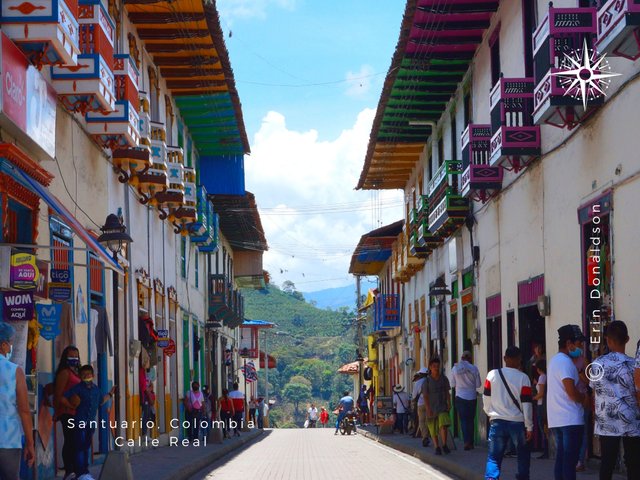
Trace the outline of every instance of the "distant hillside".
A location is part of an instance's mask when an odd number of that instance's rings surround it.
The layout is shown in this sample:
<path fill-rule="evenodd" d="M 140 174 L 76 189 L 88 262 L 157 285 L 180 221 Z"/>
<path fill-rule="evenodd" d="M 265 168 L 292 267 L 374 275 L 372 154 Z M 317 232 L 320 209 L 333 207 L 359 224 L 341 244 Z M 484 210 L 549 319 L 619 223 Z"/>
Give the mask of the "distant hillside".
<path fill-rule="evenodd" d="M 323 309 L 330 308 L 334 310 L 344 307 L 351 309 L 355 308 L 356 302 L 356 283 L 343 287 L 332 288 L 311 292 L 303 292 L 305 299 L 309 302 L 316 302 L 316 307 Z M 361 285 L 361 293 L 365 296 L 370 288 L 375 288 L 377 283 L 363 281 Z"/>
<path fill-rule="evenodd" d="M 345 308 L 341 312 L 321 309 L 306 302 L 299 292 L 291 293 L 286 292 L 273 285 L 269 285 L 267 289 L 261 290 L 244 289 L 243 293 L 245 300 L 245 318 L 263 320 L 278 324 L 278 330 L 286 331 L 294 335 L 299 335 L 306 337 L 342 336 L 350 329 L 353 318 Z"/>

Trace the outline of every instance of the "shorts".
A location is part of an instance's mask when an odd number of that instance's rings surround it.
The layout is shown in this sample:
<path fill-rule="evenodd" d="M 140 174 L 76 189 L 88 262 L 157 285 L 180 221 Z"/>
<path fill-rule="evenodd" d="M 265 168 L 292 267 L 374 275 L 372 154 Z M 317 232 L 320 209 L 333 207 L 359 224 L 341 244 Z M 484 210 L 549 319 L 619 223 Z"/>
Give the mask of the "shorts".
<path fill-rule="evenodd" d="M 436 437 L 441 427 L 448 427 L 451 423 L 450 417 L 448 412 L 441 412 L 435 417 L 427 419 L 427 424 L 429 432 L 432 437 Z"/>

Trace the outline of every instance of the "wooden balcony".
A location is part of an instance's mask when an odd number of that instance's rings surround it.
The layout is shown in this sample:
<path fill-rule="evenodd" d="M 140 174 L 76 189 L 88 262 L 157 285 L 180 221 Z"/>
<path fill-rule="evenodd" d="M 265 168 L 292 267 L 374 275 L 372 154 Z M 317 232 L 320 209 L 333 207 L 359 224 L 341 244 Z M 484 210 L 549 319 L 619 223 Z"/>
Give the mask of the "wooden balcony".
<path fill-rule="evenodd" d="M 114 66 L 113 70 L 115 79 L 115 94 L 117 100 L 126 101 L 132 104 L 136 111 L 140 111 L 139 86 L 139 81 L 140 75 L 133 59 L 129 54 L 114 54 Z"/>
<path fill-rule="evenodd" d="M 210 225 L 209 218 L 213 211 L 212 203 L 207 198 L 207 193 L 204 186 L 201 185 L 197 187 L 197 217 L 194 223 L 190 224 L 190 233 L 192 240 L 195 238 L 205 236 Z"/>
<path fill-rule="evenodd" d="M 469 199 L 453 193 L 447 192 L 441 199 L 431 210 L 429 216 L 429 231 L 433 234 L 437 234 L 439 237 L 446 238 L 460 227 L 464 222 L 469 210 Z"/>
<path fill-rule="evenodd" d="M 115 83 L 114 74 L 102 55 L 96 54 L 82 54 L 77 57 L 78 64 L 74 66 L 51 66 L 51 78 L 53 86 L 63 104 L 69 111 L 84 115 L 88 112 L 111 112 L 115 110 Z"/>
<path fill-rule="evenodd" d="M 166 134 L 165 126 L 162 122 L 150 121 L 149 125 L 150 129 L 150 142 L 152 161 L 156 164 L 165 164 L 167 159 Z"/>
<path fill-rule="evenodd" d="M 539 24 L 533 35 L 535 84 L 534 97 L 533 124 L 539 125 L 544 123 L 561 128 L 573 129 L 596 108 L 604 103 L 604 97 L 594 88 L 587 88 L 588 106 L 584 108 L 579 85 L 571 86 L 571 82 L 558 74 L 566 70 L 562 65 L 565 60 L 565 54 L 582 53 L 585 43 L 590 49 L 592 37 L 597 33 L 596 8 L 558 8 L 550 7 L 548 13 Z"/>
<path fill-rule="evenodd" d="M 458 194 L 458 178 L 462 171 L 462 162 L 458 160 L 445 160 L 435 173 L 433 177 L 429 182 L 427 187 L 427 191 L 430 204 L 442 197 L 446 192 Z"/>
<path fill-rule="evenodd" d="M 209 277 L 209 297 L 208 314 L 210 321 L 222 321 L 224 325 L 230 328 L 234 328 L 240 325 L 244 319 L 239 317 L 237 311 L 238 307 L 236 305 L 239 300 L 232 289 L 230 280 L 226 275 L 220 274 L 211 274 Z"/>
<path fill-rule="evenodd" d="M 111 112 L 87 112 L 85 117 L 87 124 L 87 130 L 96 140 L 101 145 L 112 150 L 129 147 L 137 147 L 140 139 L 138 131 L 139 120 L 138 113 L 128 101 L 115 101 L 115 109 Z"/>
<path fill-rule="evenodd" d="M 599 52 L 634 60 L 640 58 L 640 0 L 610 0 L 598 10 L 597 18 L 598 26 L 598 39 L 596 45 Z"/>
<path fill-rule="evenodd" d="M 534 82 L 533 78 L 500 78 L 490 93 L 491 123 L 490 161 L 488 163 L 492 166 L 503 166 L 507 169 L 517 172 L 534 159 L 540 156 L 541 150 L 540 125 L 533 125 L 533 98 Z"/>
<path fill-rule="evenodd" d="M 417 228 L 411 233 L 409 251 L 410 255 L 416 258 L 423 259 L 427 258 L 432 251 L 432 249 L 419 243 Z"/>
<path fill-rule="evenodd" d="M 100 0 L 79 0 L 78 10 L 79 36 L 79 48 L 81 53 L 86 54 L 96 54 L 102 56 L 110 69 L 113 70 L 114 54 L 114 39 L 116 27 L 114 22 L 104 5 Z"/>
<path fill-rule="evenodd" d="M 429 229 L 428 218 L 420 223 L 417 230 L 417 241 L 419 246 L 424 247 L 431 251 L 439 246 L 443 244 L 443 239 L 439 236 L 430 232 Z"/>
<path fill-rule="evenodd" d="M 20 48 L 33 64 L 40 68 L 44 65 L 66 65 L 75 66 L 77 62 L 77 57 L 80 52 L 79 47 L 79 27 L 77 19 L 77 3 L 60 0 L 3 0 L 0 21 L 2 25 L 2 32 Z"/>
<path fill-rule="evenodd" d="M 461 140 L 463 163 L 464 169 L 460 176 L 460 195 L 470 199 L 485 202 L 497 193 L 501 189 L 503 175 L 502 166 L 489 166 L 491 130 L 491 126 L 483 124 L 469 124 L 462 134 Z"/>

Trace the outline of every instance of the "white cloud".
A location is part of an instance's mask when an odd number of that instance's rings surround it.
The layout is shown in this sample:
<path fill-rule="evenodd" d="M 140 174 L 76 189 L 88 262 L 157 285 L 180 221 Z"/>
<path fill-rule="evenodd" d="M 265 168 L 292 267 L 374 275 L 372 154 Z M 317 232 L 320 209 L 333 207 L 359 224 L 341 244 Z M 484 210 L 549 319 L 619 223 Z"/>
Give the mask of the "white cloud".
<path fill-rule="evenodd" d="M 267 10 L 271 7 L 275 7 L 291 11 L 295 10 L 297 0 L 218 0 L 217 5 L 220 14 L 228 24 L 232 24 L 234 19 L 241 18 L 254 18 L 265 19 L 267 16 Z"/>
<path fill-rule="evenodd" d="M 254 137 L 251 147 L 252 155 L 246 159 L 246 189 L 255 193 L 270 250 L 265 254 L 265 267 L 272 275 L 274 283 L 279 285 L 285 280 L 292 280 L 302 292 L 348 284 L 351 280 L 348 271 L 351 255 L 362 234 L 381 225 L 372 219 L 371 192 L 355 190 L 364 161 L 375 110 L 365 109 L 358 116 L 352 128 L 343 131 L 334 141 L 320 141 L 317 130 L 302 132 L 288 129 L 283 115 L 272 110 L 263 119 L 261 127 Z M 400 219 L 402 214 L 400 191 L 382 191 L 379 202 L 390 208 L 382 208 L 381 223 L 387 224 Z"/>
<path fill-rule="evenodd" d="M 374 71 L 372 67 L 368 65 L 362 65 L 358 72 L 347 71 L 346 78 L 348 87 L 346 91 L 347 96 L 358 97 L 368 94 L 371 89 Z"/>

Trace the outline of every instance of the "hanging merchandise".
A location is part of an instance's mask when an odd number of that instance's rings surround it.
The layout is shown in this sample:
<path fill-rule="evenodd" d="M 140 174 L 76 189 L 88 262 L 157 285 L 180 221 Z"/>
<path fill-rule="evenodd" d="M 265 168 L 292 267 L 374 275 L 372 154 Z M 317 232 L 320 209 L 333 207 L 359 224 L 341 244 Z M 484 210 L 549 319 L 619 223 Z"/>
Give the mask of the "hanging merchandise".
<path fill-rule="evenodd" d="M 147 370 L 146 374 L 147 378 L 147 382 L 151 383 L 156 381 L 157 377 L 157 372 L 156 367 L 151 367 L 151 368 Z"/>
<path fill-rule="evenodd" d="M 84 324 L 88 323 L 88 321 L 85 303 L 83 291 L 81 286 L 79 285 L 77 290 L 76 297 L 76 314 L 75 318 L 77 323 Z"/>

